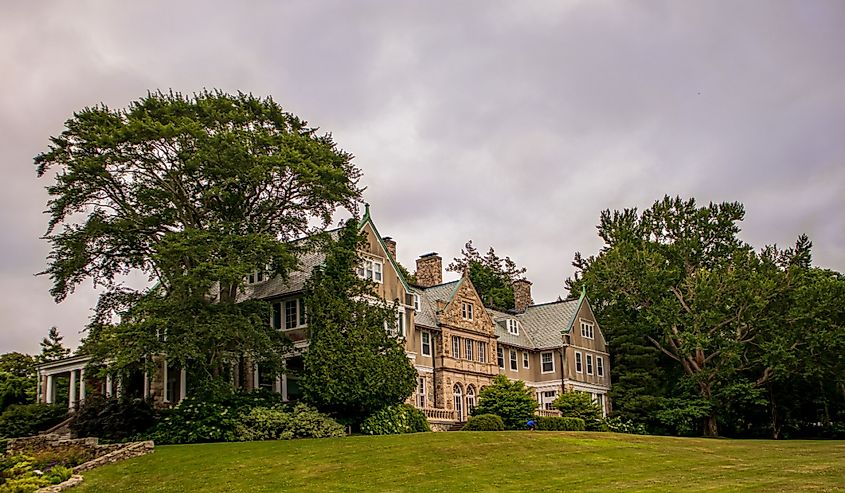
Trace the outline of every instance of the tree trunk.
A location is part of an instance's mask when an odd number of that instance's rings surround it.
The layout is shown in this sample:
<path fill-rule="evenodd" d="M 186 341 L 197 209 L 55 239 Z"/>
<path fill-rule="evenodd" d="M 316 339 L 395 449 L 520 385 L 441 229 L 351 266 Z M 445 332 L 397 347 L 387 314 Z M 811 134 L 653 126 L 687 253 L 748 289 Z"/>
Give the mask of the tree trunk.
<path fill-rule="evenodd" d="M 704 436 L 712 438 L 718 437 L 718 426 L 715 415 L 711 414 L 712 415 L 706 417 L 704 423 Z"/>

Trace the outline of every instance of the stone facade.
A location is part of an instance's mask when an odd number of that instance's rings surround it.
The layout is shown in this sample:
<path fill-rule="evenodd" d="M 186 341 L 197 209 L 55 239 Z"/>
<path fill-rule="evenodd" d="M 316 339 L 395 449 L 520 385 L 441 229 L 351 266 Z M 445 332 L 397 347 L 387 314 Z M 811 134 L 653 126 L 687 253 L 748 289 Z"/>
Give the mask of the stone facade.
<path fill-rule="evenodd" d="M 515 311 L 519 312 L 523 312 L 534 303 L 531 296 L 531 289 L 532 283 L 527 280 L 517 280 L 512 284 L 514 295 Z"/>
<path fill-rule="evenodd" d="M 436 253 L 430 253 L 420 257 L 416 261 L 416 270 L 415 277 L 418 285 L 424 287 L 431 287 L 442 283 L 442 258 Z"/>

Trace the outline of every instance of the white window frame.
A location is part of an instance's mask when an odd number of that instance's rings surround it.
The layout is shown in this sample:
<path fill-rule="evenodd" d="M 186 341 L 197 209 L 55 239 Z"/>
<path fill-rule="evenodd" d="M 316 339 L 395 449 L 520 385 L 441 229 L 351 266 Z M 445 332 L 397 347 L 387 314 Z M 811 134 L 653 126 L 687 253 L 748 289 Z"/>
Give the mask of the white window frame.
<path fill-rule="evenodd" d="M 594 374 L 593 361 L 593 355 L 589 353 L 588 353 L 584 356 L 586 356 L 586 374 L 588 375 L 592 375 Z"/>
<path fill-rule="evenodd" d="M 452 357 L 456 359 L 460 359 L 461 355 L 461 338 L 452 334 Z M 457 353 L 455 350 L 457 347 Z"/>
<path fill-rule="evenodd" d="M 542 352 L 541 355 L 541 373 L 544 374 L 555 373 L 555 360 L 553 352 Z M 549 355 L 549 359 L 551 363 L 551 370 L 546 371 L 544 366 L 545 362 L 543 360 L 544 355 Z"/>
<path fill-rule="evenodd" d="M 305 310 L 303 298 L 291 298 L 280 301 L 281 320 L 280 321 L 282 326 L 280 330 L 295 330 L 308 326 L 305 320 Z M 288 327 L 287 309 L 288 303 L 295 303 L 295 326 Z"/>
<path fill-rule="evenodd" d="M 506 323 L 507 327 L 507 330 L 509 334 L 517 336 L 519 335 L 519 325 L 520 325 L 518 321 L 514 319 L 507 319 Z"/>
<path fill-rule="evenodd" d="M 505 366 L 504 351 L 503 347 L 497 345 L 497 364 L 500 369 L 505 369 Z"/>
<path fill-rule="evenodd" d="M 543 407 L 543 409 L 548 410 L 552 410 L 554 401 L 557 397 L 557 391 L 554 390 L 550 391 L 542 391 L 541 396 Z"/>
<path fill-rule="evenodd" d="M 416 312 L 420 312 L 420 297 L 417 293 L 413 293 L 413 307 Z"/>
<path fill-rule="evenodd" d="M 418 377 L 417 396 L 417 404 L 420 409 L 425 409 L 426 403 L 426 386 L 425 377 Z"/>
<path fill-rule="evenodd" d="M 431 334 L 424 330 L 421 334 L 421 351 L 422 355 L 427 356 L 431 356 Z"/>
<path fill-rule="evenodd" d="M 478 353 L 478 358 L 477 360 L 482 363 L 486 363 L 487 349 L 487 343 L 482 341 L 477 341 L 478 347 L 477 349 Z"/>
<path fill-rule="evenodd" d="M 400 306 L 397 310 L 397 322 L 396 327 L 398 335 L 402 337 L 406 337 L 406 330 L 407 330 L 406 326 L 405 311 L 404 307 Z"/>
<path fill-rule="evenodd" d="M 468 302 L 462 302 L 462 319 L 467 320 L 473 321 L 473 304 Z"/>
<path fill-rule="evenodd" d="M 474 349 L 475 341 L 471 339 L 465 338 L 464 341 L 465 359 L 472 361 L 474 360 Z"/>
<path fill-rule="evenodd" d="M 581 334 L 583 338 L 593 340 L 594 338 L 594 325 L 592 322 L 581 320 Z"/>
<path fill-rule="evenodd" d="M 583 356 L 581 352 L 576 351 L 575 354 L 575 369 L 576 373 L 583 373 Z"/>
<path fill-rule="evenodd" d="M 603 357 L 601 356 L 597 356 L 596 359 L 596 372 L 597 376 L 602 377 L 604 377 L 604 372 Z"/>
<path fill-rule="evenodd" d="M 530 360 L 529 354 L 527 351 L 523 351 L 522 354 L 523 368 L 526 369 L 530 369 L 530 364 L 529 360 Z"/>
<path fill-rule="evenodd" d="M 518 366 L 517 351 L 514 349 L 510 349 L 509 352 L 509 367 L 510 371 L 518 371 Z"/>
<path fill-rule="evenodd" d="M 383 283 L 383 262 L 375 259 L 367 258 L 363 258 L 356 271 L 357 274 L 360 278 L 373 281 L 380 284 Z"/>

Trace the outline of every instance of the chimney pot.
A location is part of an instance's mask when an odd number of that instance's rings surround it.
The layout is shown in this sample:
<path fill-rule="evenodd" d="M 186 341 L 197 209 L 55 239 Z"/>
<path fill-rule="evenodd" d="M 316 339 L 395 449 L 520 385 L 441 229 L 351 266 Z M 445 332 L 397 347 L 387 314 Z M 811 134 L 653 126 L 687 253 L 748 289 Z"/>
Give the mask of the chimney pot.
<path fill-rule="evenodd" d="M 387 236 L 382 238 L 387 250 L 394 259 L 396 259 L 396 249 L 397 245 L 396 241 L 392 239 L 392 237 Z"/>

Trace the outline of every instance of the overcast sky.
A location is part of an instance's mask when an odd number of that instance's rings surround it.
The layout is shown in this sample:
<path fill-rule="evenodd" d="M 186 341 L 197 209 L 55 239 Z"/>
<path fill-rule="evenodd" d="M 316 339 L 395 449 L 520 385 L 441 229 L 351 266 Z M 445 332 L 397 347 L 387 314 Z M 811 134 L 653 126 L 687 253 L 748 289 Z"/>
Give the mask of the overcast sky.
<path fill-rule="evenodd" d="M 48 294 L 49 279 L 32 275 L 45 267 L 45 179 L 37 180 L 32 161 L 75 110 L 100 102 L 119 108 L 157 88 L 191 92 L 207 87 L 272 96 L 288 110 L 329 132 L 364 172 L 365 195 L 381 233 L 397 239 L 399 261 L 412 268 L 416 256 L 433 250 L 450 260 L 470 238 L 483 250 L 491 245 L 527 268 L 537 303 L 563 295 L 574 252 L 595 253 L 601 245 L 595 229 L 602 208 L 647 207 L 665 194 L 692 196 L 701 202 L 737 200 L 748 209 L 741 236 L 753 245 L 790 244 L 802 232 L 812 237 L 816 264 L 845 272 L 845 2 L 839 1 L 628 1 L 331 2 L 75 1 L 2 2 L 0 15 L 0 351 L 35 351 L 51 325 L 57 325 L 71 347 L 76 345 L 97 295 L 88 285 L 57 306 Z"/>

